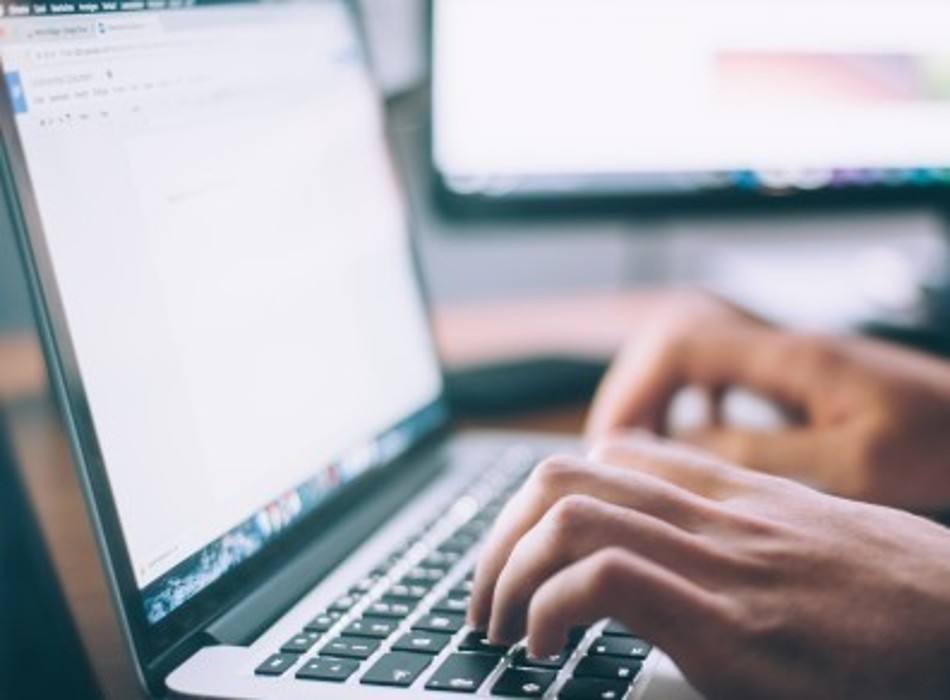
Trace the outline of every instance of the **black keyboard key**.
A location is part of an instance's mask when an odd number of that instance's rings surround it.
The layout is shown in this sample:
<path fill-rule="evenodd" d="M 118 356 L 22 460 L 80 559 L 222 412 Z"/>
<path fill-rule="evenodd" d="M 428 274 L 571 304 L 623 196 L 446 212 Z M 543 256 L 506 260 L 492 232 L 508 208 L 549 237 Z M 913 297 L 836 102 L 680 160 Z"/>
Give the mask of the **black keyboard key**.
<path fill-rule="evenodd" d="M 447 633 L 451 634 L 456 632 L 464 626 L 465 622 L 464 616 L 454 614 L 436 613 L 423 616 L 412 626 L 413 630 Z"/>
<path fill-rule="evenodd" d="M 408 633 L 399 639 L 393 646 L 393 650 L 435 655 L 439 653 L 448 643 L 451 639 L 451 635 L 431 632 L 419 631 L 414 631 Z"/>
<path fill-rule="evenodd" d="M 574 676 L 580 678 L 600 678 L 610 680 L 632 681 L 639 672 L 642 666 L 641 662 L 637 660 L 628 660 L 611 657 L 585 656 L 574 669 Z"/>
<path fill-rule="evenodd" d="M 342 613 L 337 611 L 327 612 L 317 616 L 306 625 L 305 630 L 313 632 L 326 632 L 342 617 Z"/>
<path fill-rule="evenodd" d="M 343 634 L 351 636 L 384 639 L 388 637 L 398 628 L 401 621 L 394 619 L 365 617 L 351 623 L 343 630 Z"/>
<path fill-rule="evenodd" d="M 477 520 L 472 520 L 461 528 L 455 533 L 454 537 L 469 537 L 476 540 L 480 539 L 483 537 L 489 526 L 487 523 Z"/>
<path fill-rule="evenodd" d="M 462 596 L 450 594 L 439 601 L 432 607 L 432 612 L 439 613 L 446 613 L 465 614 L 468 608 L 470 596 L 466 595 Z"/>
<path fill-rule="evenodd" d="M 636 636 L 620 623 L 611 619 L 601 633 L 608 636 L 632 637 Z"/>
<path fill-rule="evenodd" d="M 564 651 L 555 655 L 535 659 L 528 656 L 527 651 L 523 648 L 519 648 L 515 654 L 513 661 L 514 666 L 527 668 L 560 669 L 565 665 L 570 657 L 571 651 Z"/>
<path fill-rule="evenodd" d="M 255 670 L 255 675 L 270 676 L 280 676 L 296 663 L 300 656 L 294 654 L 278 653 L 271 656 Z"/>
<path fill-rule="evenodd" d="M 477 543 L 476 538 L 466 534 L 456 534 L 449 538 L 439 546 L 437 551 L 445 553 L 465 554 Z"/>
<path fill-rule="evenodd" d="M 342 659 L 333 659 L 317 657 L 309 660 L 296 674 L 297 679 L 343 682 L 359 668 L 358 662 Z"/>
<path fill-rule="evenodd" d="M 421 562 L 421 566 L 428 568 L 441 568 L 445 570 L 451 569 L 461 558 L 460 554 L 452 552 L 443 552 L 435 551 L 430 554 Z"/>
<path fill-rule="evenodd" d="M 358 597 L 348 594 L 341 597 L 331 604 L 329 608 L 330 611 L 344 613 L 349 611 L 358 601 Z"/>
<path fill-rule="evenodd" d="M 572 648 L 577 647 L 585 637 L 591 626 L 584 625 L 572 627 L 568 634 L 567 648 Z"/>
<path fill-rule="evenodd" d="M 448 657 L 442 665 L 430 679 L 426 685 L 426 689 L 466 693 L 475 693 L 499 663 L 499 657 L 485 654 L 469 653 L 465 654 L 454 654 Z"/>
<path fill-rule="evenodd" d="M 445 571 L 437 568 L 431 568 L 415 567 L 406 573 L 400 581 L 402 585 L 424 587 L 430 589 L 440 582 L 445 575 Z"/>
<path fill-rule="evenodd" d="M 390 554 L 386 557 L 385 564 L 391 566 L 397 563 L 403 559 L 412 547 L 414 541 L 409 541 L 390 552 Z M 377 569 L 383 568 L 385 567 L 377 567 Z"/>
<path fill-rule="evenodd" d="M 508 668 L 504 672 L 492 688 L 492 694 L 506 697 L 529 698 L 541 697 L 554 680 L 556 676 L 556 671 L 534 669 L 533 670 Z"/>
<path fill-rule="evenodd" d="M 503 497 L 495 499 L 488 504 L 481 512 L 478 517 L 479 520 L 491 524 L 503 510 L 505 504 L 510 496 L 507 494 Z"/>
<path fill-rule="evenodd" d="M 425 586 L 413 585 L 408 585 L 400 583 L 390 587 L 386 593 L 386 597 L 390 599 L 394 599 L 414 601 L 418 601 L 428 595 L 430 588 Z"/>
<path fill-rule="evenodd" d="M 392 652 L 381 657 L 363 677 L 360 682 L 364 684 L 373 685 L 407 687 L 411 685 L 419 675 L 431 662 L 431 657 L 423 655 L 401 652 Z"/>
<path fill-rule="evenodd" d="M 629 690 L 629 683 L 599 679 L 575 678 L 567 681 L 558 694 L 558 700 L 621 700 Z"/>
<path fill-rule="evenodd" d="M 460 582 L 450 591 L 450 595 L 471 595 L 473 588 L 473 581 L 467 579 Z"/>
<path fill-rule="evenodd" d="M 415 603 L 397 599 L 390 599 L 388 596 L 368 606 L 365 611 L 368 616 L 383 618 L 402 619 L 409 615 L 415 607 Z"/>
<path fill-rule="evenodd" d="M 281 652 L 285 653 L 300 654 L 307 651 L 318 641 L 321 636 L 320 632 L 308 631 L 305 630 L 287 641 L 281 648 Z"/>
<path fill-rule="evenodd" d="M 632 657 L 638 659 L 645 659 L 653 647 L 649 643 L 634 637 L 618 637 L 602 636 L 593 641 L 588 650 L 588 654 L 594 656 Z"/>
<path fill-rule="evenodd" d="M 508 651 L 510 647 L 502 645 L 494 645 L 489 642 L 486 633 L 482 631 L 470 631 L 461 641 L 458 647 L 460 651 L 484 653 L 499 656 L 504 656 Z"/>
<path fill-rule="evenodd" d="M 326 644 L 319 652 L 321 656 L 327 656 L 340 657 L 364 660 L 373 654 L 378 648 L 380 644 L 379 641 L 372 639 L 352 637 L 340 637 Z"/>
<path fill-rule="evenodd" d="M 376 575 L 371 574 L 358 581 L 354 586 L 352 590 L 364 594 L 370 591 L 379 581 L 381 577 Z"/>

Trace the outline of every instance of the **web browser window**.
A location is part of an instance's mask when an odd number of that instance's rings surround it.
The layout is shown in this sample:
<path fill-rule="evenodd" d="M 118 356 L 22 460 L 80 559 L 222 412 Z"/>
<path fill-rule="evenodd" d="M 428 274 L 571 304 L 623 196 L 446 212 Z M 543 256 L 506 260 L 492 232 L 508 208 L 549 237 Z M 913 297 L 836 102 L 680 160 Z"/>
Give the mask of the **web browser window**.
<path fill-rule="evenodd" d="M 264 4 L 132 10 L 95 3 L 88 16 L 70 2 L 71 15 L 11 18 L 2 23 L 1 61 L 45 237 L 125 538 L 153 623 L 242 561 L 361 472 L 394 457 L 422 429 L 441 387 L 407 239 L 406 214 L 387 154 L 377 98 L 365 70 L 351 19 L 340 1 L 318 0 L 293 6 Z"/>
<path fill-rule="evenodd" d="M 812 187 L 926 176 L 950 183 L 950 19 L 950 4 L 935 0 L 435 0 L 434 158 L 439 171 L 460 187 L 478 188 L 479 179 L 554 174 L 655 174 L 663 187 L 767 184 Z"/>

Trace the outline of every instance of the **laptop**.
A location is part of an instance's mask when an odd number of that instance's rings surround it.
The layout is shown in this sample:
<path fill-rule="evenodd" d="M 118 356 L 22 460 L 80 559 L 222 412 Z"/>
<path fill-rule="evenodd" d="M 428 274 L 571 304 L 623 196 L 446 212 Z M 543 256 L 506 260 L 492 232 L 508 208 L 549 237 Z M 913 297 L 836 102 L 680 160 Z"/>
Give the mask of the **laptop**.
<path fill-rule="evenodd" d="M 500 649 L 463 623 L 479 542 L 503 504 L 542 456 L 579 449 L 573 438 L 452 431 L 409 232 L 406 199 L 389 156 L 380 101 L 367 71 L 353 10 L 342 0 L 197 3 L 176 0 L 55 0 L 7 6 L 0 28 L 5 169 L 19 204 L 22 243 L 54 385 L 65 417 L 115 601 L 143 686 L 151 693 L 218 698 L 379 698 L 485 696 L 639 698 L 672 678 L 667 700 L 689 692 L 667 659 L 629 631 L 607 621 L 577 631 L 570 647 L 557 657 L 533 663 L 520 648 Z"/>
<path fill-rule="evenodd" d="M 0 697 L 27 700 L 70 697 L 79 700 L 91 700 L 100 696 L 45 545 L 34 513 L 20 478 L 3 420 L 0 414 Z M 55 664 L 55 673 L 49 673 L 51 662 Z"/>

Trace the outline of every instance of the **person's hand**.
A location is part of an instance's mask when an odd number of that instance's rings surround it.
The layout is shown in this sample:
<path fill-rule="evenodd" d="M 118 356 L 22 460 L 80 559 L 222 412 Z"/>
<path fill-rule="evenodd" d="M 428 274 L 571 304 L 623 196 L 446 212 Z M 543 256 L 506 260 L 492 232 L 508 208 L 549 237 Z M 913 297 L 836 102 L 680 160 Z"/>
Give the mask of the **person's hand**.
<path fill-rule="evenodd" d="M 600 462 L 555 457 L 541 464 L 500 515 L 478 564 L 468 620 L 497 643 L 513 643 L 527 633 L 530 653 L 540 657 L 558 652 L 572 626 L 611 617 L 658 645 L 674 659 L 695 688 L 711 699 L 947 699 L 950 692 L 950 531 L 908 513 L 825 495 L 794 482 L 734 467 L 698 450 L 635 436 L 601 446 L 594 455 Z"/>
<path fill-rule="evenodd" d="M 632 427 L 642 427 L 667 434 L 667 414 L 673 397 L 687 385 L 705 389 L 712 399 L 711 427 L 675 437 L 712 451 L 736 463 L 770 473 L 798 478 L 839 495 L 918 510 L 936 509 L 950 505 L 950 364 L 882 342 L 856 337 L 827 337 L 781 330 L 712 297 L 687 293 L 660 307 L 644 323 L 608 373 L 597 394 L 587 423 L 591 440 Z M 722 426 L 719 404 L 726 391 L 733 388 L 749 389 L 778 403 L 793 417 L 788 429 L 759 431 Z"/>

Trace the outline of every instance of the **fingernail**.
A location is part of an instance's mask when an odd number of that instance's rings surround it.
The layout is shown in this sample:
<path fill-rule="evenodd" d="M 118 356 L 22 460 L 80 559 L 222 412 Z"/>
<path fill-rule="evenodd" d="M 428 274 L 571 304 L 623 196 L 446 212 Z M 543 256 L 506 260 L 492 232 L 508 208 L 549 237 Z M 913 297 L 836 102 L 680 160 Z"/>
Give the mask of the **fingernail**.
<path fill-rule="evenodd" d="M 529 639 L 527 647 L 527 653 L 530 660 L 535 661 L 539 661 L 544 659 L 553 655 L 554 652 L 548 650 L 543 642 Z"/>

